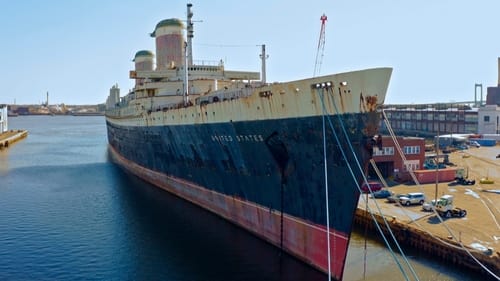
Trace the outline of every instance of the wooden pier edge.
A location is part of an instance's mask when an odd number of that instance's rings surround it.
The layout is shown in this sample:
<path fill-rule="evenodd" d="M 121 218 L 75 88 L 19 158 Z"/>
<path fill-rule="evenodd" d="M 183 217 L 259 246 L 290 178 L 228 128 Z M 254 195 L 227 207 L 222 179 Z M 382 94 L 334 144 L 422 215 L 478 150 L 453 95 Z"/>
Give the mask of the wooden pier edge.
<path fill-rule="evenodd" d="M 385 217 L 392 231 L 398 242 L 402 245 L 408 246 L 421 252 L 431 255 L 448 263 L 472 270 L 476 272 L 490 276 L 462 247 L 459 243 L 448 238 L 434 236 L 427 232 L 417 228 L 407 223 L 398 221 L 390 217 Z M 464 245 L 475 258 L 479 261 L 487 268 L 497 274 L 500 272 L 500 259 L 498 254 L 488 255 L 477 250 Z M 355 214 L 354 223 L 356 226 L 366 228 L 372 233 L 378 234 L 375 224 L 369 212 L 358 207 Z M 389 233 L 381 215 L 374 213 L 373 215 L 379 224 L 385 235 Z"/>
<path fill-rule="evenodd" d="M 10 131 L 0 134 L 0 149 L 8 148 L 9 146 L 18 141 L 27 137 L 29 131 L 25 130 L 10 130 Z"/>

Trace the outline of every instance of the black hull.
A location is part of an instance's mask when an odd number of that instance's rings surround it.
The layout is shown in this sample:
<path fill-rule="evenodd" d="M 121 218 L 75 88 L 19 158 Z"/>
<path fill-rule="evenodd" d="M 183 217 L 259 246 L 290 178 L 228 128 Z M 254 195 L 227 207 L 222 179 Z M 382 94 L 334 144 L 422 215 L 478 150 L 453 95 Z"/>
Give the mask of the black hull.
<path fill-rule="evenodd" d="M 145 168 L 188 181 L 219 193 L 239 198 L 273 210 L 279 210 L 283 207 L 284 213 L 321 225 L 326 225 L 325 182 L 322 117 L 300 118 L 245 122 L 234 122 L 219 124 L 163 126 L 119 126 L 107 122 L 109 143 L 123 157 Z M 362 135 L 365 119 L 369 113 L 342 115 L 341 122 L 348 132 L 349 146 L 337 116 L 326 118 L 326 131 L 330 216 L 330 227 L 344 233 L 350 233 L 355 209 L 359 196 L 357 183 L 363 176 L 356 163 L 357 158 L 363 166 L 371 156 L 370 143 L 372 137 Z M 336 140 L 329 125 L 332 122 L 340 144 Z M 355 157 L 351 151 L 350 147 L 354 148 Z M 345 162 L 342 149 L 347 157 Z M 347 164 L 351 164 L 352 174 Z"/>

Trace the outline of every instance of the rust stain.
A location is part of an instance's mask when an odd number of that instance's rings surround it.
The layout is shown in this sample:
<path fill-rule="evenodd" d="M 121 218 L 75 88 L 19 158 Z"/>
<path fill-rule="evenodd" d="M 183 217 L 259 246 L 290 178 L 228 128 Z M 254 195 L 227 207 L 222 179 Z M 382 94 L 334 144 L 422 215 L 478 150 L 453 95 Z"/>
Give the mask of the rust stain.
<path fill-rule="evenodd" d="M 367 96 L 366 99 L 361 91 L 360 96 L 360 112 L 375 112 L 377 108 L 378 97 L 376 95 L 372 96 Z"/>
<path fill-rule="evenodd" d="M 359 107 L 360 112 L 364 112 L 366 111 L 364 97 L 362 91 L 360 94 L 360 109 Z"/>
<path fill-rule="evenodd" d="M 338 88 L 339 94 L 339 98 L 340 100 L 342 113 L 345 113 L 346 112 L 345 108 L 344 101 L 342 94 L 341 88 L 340 87 Z M 332 94 L 332 98 L 334 98 L 333 96 Z"/>
<path fill-rule="evenodd" d="M 367 96 L 366 99 L 366 106 L 369 112 L 373 112 L 376 111 L 377 107 L 377 103 L 378 99 L 377 96 Z"/>

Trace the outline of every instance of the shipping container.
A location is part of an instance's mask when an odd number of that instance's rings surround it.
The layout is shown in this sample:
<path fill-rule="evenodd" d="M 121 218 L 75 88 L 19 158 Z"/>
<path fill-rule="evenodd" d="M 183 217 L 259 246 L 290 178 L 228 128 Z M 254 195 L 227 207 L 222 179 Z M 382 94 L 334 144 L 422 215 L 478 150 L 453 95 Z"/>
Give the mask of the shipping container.
<path fill-rule="evenodd" d="M 494 139 L 475 138 L 470 138 L 470 141 L 475 141 L 481 145 L 482 146 L 495 146 L 496 144 L 496 140 Z"/>
<path fill-rule="evenodd" d="M 438 175 L 438 182 L 449 182 L 455 180 L 457 168 L 446 168 L 446 169 L 430 170 L 415 170 L 414 172 L 417 179 L 419 183 L 423 184 L 432 183 L 436 182 L 436 175 Z"/>

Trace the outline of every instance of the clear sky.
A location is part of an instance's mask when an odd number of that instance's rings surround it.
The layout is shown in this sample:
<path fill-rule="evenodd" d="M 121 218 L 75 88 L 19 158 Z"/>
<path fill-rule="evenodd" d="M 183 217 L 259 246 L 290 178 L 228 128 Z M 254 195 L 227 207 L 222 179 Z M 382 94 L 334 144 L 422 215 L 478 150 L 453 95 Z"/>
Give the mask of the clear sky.
<path fill-rule="evenodd" d="M 267 82 L 285 81 L 309 77 L 313 74 L 320 29 L 320 17 L 324 12 L 328 17 L 324 55 L 321 74 L 383 66 L 394 67 L 386 103 L 426 103 L 474 100 L 474 83 L 482 83 L 486 94 L 486 86 L 497 86 L 500 43 L 498 20 L 500 1 L 490 0 L 331 0 L 327 1 L 261 0 L 246 1 L 212 0 L 200 1 L 192 0 L 194 19 L 203 22 L 196 22 L 193 45 L 194 60 L 224 60 L 227 69 L 237 70 L 260 71 L 260 45 L 265 43 L 269 58 L 267 62 Z M 149 36 L 159 21 L 168 18 L 186 19 L 186 1 L 172 0 L 42 0 L 2 1 L 0 9 L 0 54 L 1 58 L 0 77 L 1 86 L 0 103 L 33 104 L 44 102 L 48 90 L 50 104 L 95 104 L 105 102 L 111 86 L 117 83 L 123 96 L 132 86 L 134 82 L 127 77 L 134 66 L 132 60 L 136 52 L 143 49 L 154 51 L 154 39 Z"/>

